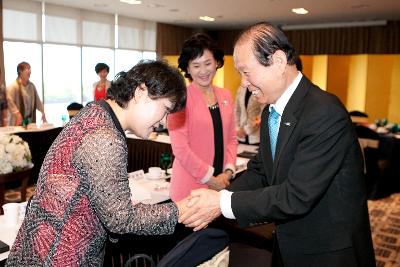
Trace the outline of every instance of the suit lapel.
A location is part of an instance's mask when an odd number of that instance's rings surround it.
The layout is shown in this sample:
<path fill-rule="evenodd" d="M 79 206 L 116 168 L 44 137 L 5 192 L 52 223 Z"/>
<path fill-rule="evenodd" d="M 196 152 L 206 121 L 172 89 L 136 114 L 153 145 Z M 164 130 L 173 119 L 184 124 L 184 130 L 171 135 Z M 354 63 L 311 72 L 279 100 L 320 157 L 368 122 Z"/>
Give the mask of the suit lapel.
<path fill-rule="evenodd" d="M 298 116 L 296 116 L 297 112 L 302 105 L 304 98 L 308 91 L 309 87 L 311 84 L 309 80 L 304 76 L 303 76 L 298 86 L 294 92 L 286 106 L 282 115 L 279 130 L 276 149 L 275 155 L 275 159 L 273 163 L 272 174 L 272 183 L 274 183 L 276 179 L 276 171 L 279 165 L 280 159 L 285 150 L 286 145 L 287 145 L 292 134 L 295 128 L 298 121 Z M 268 135 L 268 145 L 269 143 L 269 133 Z M 268 116 L 267 119 L 268 122 Z M 272 156 L 271 159 L 272 162 Z"/>

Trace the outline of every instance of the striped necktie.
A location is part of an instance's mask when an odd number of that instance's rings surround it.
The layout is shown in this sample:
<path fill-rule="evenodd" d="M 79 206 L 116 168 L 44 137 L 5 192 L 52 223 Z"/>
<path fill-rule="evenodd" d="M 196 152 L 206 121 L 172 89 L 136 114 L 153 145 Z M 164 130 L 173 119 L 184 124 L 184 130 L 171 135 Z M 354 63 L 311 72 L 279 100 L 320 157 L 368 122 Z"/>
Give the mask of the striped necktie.
<path fill-rule="evenodd" d="M 279 112 L 278 114 L 272 106 L 270 113 L 269 114 L 268 125 L 269 123 L 269 133 L 271 146 L 272 158 L 274 160 L 276 146 L 278 133 L 279 131 L 279 119 L 280 117 Z"/>

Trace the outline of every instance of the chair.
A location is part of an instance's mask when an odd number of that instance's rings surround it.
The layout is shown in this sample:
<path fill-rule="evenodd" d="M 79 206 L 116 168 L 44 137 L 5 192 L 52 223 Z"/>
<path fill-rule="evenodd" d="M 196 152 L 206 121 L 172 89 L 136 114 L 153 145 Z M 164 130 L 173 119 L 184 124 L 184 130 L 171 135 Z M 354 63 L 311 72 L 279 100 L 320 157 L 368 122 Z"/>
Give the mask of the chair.
<path fill-rule="evenodd" d="M 220 229 L 206 228 L 206 229 L 192 233 L 181 241 L 168 253 L 161 259 L 157 265 L 157 267 L 185 267 L 198 266 L 205 267 L 210 266 L 217 267 L 228 266 L 229 260 L 229 249 L 228 251 L 229 238 L 226 232 Z M 145 254 L 140 255 L 136 254 L 125 263 L 125 267 L 130 267 L 133 262 L 137 264 L 139 259 L 144 259 L 149 263 L 151 267 L 155 266 L 155 265 L 151 258 Z"/>
<path fill-rule="evenodd" d="M 379 191 L 379 181 L 381 175 L 378 160 L 379 162 L 379 155 L 378 151 L 379 145 L 379 135 L 374 131 L 365 126 L 357 125 L 356 124 L 355 128 L 358 138 L 360 145 L 362 149 L 365 166 L 364 172 L 365 172 L 366 181 L 368 197 L 370 199 L 376 199 L 381 194 Z"/>
<path fill-rule="evenodd" d="M 354 110 L 356 111 L 350 111 L 349 114 L 353 123 L 356 124 L 361 124 L 368 123 L 368 114 L 365 113 L 360 111 Z"/>

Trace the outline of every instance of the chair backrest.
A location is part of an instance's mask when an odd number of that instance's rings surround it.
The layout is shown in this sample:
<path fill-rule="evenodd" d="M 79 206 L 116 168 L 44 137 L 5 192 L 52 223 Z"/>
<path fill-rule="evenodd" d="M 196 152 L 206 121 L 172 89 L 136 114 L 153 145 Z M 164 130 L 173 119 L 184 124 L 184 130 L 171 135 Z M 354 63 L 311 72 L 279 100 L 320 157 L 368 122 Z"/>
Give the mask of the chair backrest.
<path fill-rule="evenodd" d="M 355 128 L 358 138 L 360 144 L 362 149 L 364 159 L 365 167 L 365 174 L 367 190 L 368 198 L 374 200 L 379 193 L 378 190 L 379 182 L 381 174 L 378 161 L 379 161 L 379 134 L 365 126 L 357 125 Z"/>
<path fill-rule="evenodd" d="M 191 234 L 177 244 L 168 254 L 164 256 L 158 264 L 157 267 L 185 267 L 196 266 L 210 259 L 215 255 L 225 249 L 229 243 L 229 238 L 226 232 L 220 229 L 206 228 L 206 229 L 195 232 Z"/>
<path fill-rule="evenodd" d="M 152 258 L 149 256 L 145 254 L 135 254 L 134 256 L 130 257 L 126 263 L 125 263 L 124 267 L 131 267 L 132 264 L 135 264 L 132 266 L 137 266 L 152 267 L 156 267 L 156 266 Z"/>
<path fill-rule="evenodd" d="M 379 140 L 379 134 L 373 130 L 367 127 L 360 125 L 356 125 L 355 128 L 356 133 L 358 137 L 358 138 L 369 139 L 375 140 Z"/>
<path fill-rule="evenodd" d="M 360 111 L 354 110 L 356 111 L 350 111 L 349 114 L 353 123 L 355 124 L 364 123 L 368 123 L 368 115 L 365 113 Z"/>

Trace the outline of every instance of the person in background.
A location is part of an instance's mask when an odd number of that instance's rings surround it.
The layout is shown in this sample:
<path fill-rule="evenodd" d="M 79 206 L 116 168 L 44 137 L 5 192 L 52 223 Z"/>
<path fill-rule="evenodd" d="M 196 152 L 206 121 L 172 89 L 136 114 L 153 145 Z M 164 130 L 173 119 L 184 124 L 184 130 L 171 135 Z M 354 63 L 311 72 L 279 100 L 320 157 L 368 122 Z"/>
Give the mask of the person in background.
<path fill-rule="evenodd" d="M 236 130 L 237 138 L 239 142 L 245 144 L 258 145 L 260 141 L 260 118 L 262 109 L 264 105 L 260 104 L 252 93 L 244 87 L 240 86 L 237 91 L 236 98 L 235 108 Z"/>
<path fill-rule="evenodd" d="M 2 83 L 0 86 L 0 127 L 3 127 L 8 125 L 8 107 L 6 90 L 4 85 Z M 0 69 L 0 73 L 1 75 L 1 71 Z"/>
<path fill-rule="evenodd" d="M 100 80 L 94 83 L 93 86 L 94 101 L 97 101 L 101 99 L 105 99 L 107 90 L 110 87 L 111 83 L 107 78 L 109 71 L 109 67 L 107 64 L 103 63 L 97 63 L 95 67 L 96 74 L 99 76 Z"/>
<path fill-rule="evenodd" d="M 102 266 L 107 232 L 118 233 L 134 233 L 140 235 L 150 235 L 173 234 L 182 204 L 169 203 L 157 205 L 133 204 L 129 186 L 127 169 L 128 159 L 128 151 L 125 134 L 125 130 L 129 130 L 141 138 L 147 138 L 153 129 L 166 114 L 178 111 L 184 107 L 186 98 L 186 88 L 184 80 L 179 71 L 160 61 L 140 62 L 126 73 L 121 71 L 107 92 L 107 100 L 102 99 L 86 106 L 66 125 L 47 153 L 40 172 L 35 192 L 27 208 L 26 215 L 7 260 L 6 266 Z"/>
<path fill-rule="evenodd" d="M 67 106 L 68 116 L 69 114 L 69 119 L 70 119 L 76 115 L 83 107 L 83 105 L 79 103 L 75 102 L 73 102 Z"/>
<path fill-rule="evenodd" d="M 212 82 L 218 68 L 224 65 L 223 52 L 217 48 L 216 44 L 207 34 L 196 34 L 185 41 L 178 62 L 180 68 L 191 82 L 187 89 L 188 95 L 186 108 L 181 112 L 169 115 L 167 119 L 168 130 L 170 135 L 174 158 L 170 190 L 171 200 L 177 201 L 189 195 L 191 190 L 197 188 L 209 188 L 217 190 L 223 189 L 228 185 L 235 171 L 237 148 L 234 114 L 234 103 L 230 94 L 227 90 L 214 86 Z"/>
<path fill-rule="evenodd" d="M 29 63 L 25 62 L 20 62 L 17 67 L 17 72 L 18 76 L 16 80 L 7 87 L 7 98 L 9 107 L 10 117 L 10 125 L 16 125 L 14 126 L 22 125 L 24 119 L 26 124 L 31 123 L 36 123 L 36 110 L 39 110 L 42 114 L 42 122 L 45 123 L 47 122 L 46 117 L 44 110 L 44 105 L 40 99 L 35 86 L 30 80 L 31 71 L 31 67 Z"/>
<path fill-rule="evenodd" d="M 189 204 L 190 209 L 186 210 L 179 220 L 189 227 L 193 227 L 197 230 L 203 228 L 222 213 L 226 218 L 237 219 L 239 224 L 244 227 L 272 222 L 276 224 L 273 249 L 273 266 L 297 267 L 310 266 L 322 266 L 326 267 L 349 266 L 367 267 L 376 265 L 374 255 L 368 211 L 365 178 L 363 174 L 363 161 L 359 144 L 346 109 L 337 97 L 319 88 L 298 71 L 295 64 L 296 51 L 283 32 L 276 26 L 263 22 L 248 27 L 239 36 L 234 46 L 234 57 L 235 65 L 241 76 L 242 86 L 248 88 L 257 98 L 259 102 L 267 105 L 262 114 L 260 147 L 257 155 L 249 161 L 246 171 L 226 190 L 216 191 L 204 189 L 193 190 Z"/>

